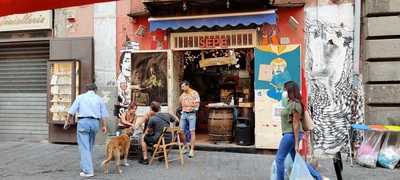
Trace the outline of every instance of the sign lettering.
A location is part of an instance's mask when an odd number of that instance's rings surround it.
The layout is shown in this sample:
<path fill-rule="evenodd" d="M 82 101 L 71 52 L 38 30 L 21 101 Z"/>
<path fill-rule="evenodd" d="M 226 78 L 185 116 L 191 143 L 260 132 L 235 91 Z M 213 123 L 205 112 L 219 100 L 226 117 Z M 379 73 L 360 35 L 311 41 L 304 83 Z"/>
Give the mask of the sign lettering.
<path fill-rule="evenodd" d="M 199 47 L 202 48 L 217 48 L 215 47 L 226 48 L 228 46 L 227 43 L 227 39 L 223 37 L 214 37 L 210 36 L 212 37 L 199 37 Z"/>
<path fill-rule="evenodd" d="M 20 14 L 1 17 L 0 18 L 0 32 L 3 31 L 7 31 L 28 30 L 47 29 L 51 29 L 52 18 L 52 14 L 51 10 L 47 10 L 49 11 L 42 11 L 24 14 Z"/>

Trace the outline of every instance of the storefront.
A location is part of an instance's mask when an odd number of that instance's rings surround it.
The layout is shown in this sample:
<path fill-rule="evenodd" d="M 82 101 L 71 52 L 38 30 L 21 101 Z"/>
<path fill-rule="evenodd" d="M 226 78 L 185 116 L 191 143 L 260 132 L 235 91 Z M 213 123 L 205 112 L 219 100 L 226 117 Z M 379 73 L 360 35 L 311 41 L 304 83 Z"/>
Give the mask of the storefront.
<path fill-rule="evenodd" d="M 127 50 L 131 55 L 121 54 L 121 72 L 118 78 L 119 82 L 119 92 L 123 89 L 132 90 L 133 92 L 120 93 L 120 96 L 125 95 L 130 97 L 118 99 L 130 99 L 146 107 L 151 100 L 161 99 L 158 97 L 152 96 L 150 92 L 137 92 L 150 87 L 145 85 L 148 80 L 160 80 L 159 88 L 156 83 L 152 85 L 153 90 L 161 90 L 159 94 L 168 98 L 162 102 L 170 112 L 174 113 L 179 106 L 180 84 L 183 80 L 188 80 L 194 89 L 199 92 L 201 100 L 200 108 L 197 114 L 197 139 L 200 144 L 218 144 L 232 143 L 242 145 L 253 145 L 257 148 L 276 148 L 280 137 L 279 110 L 283 81 L 287 80 L 295 80 L 300 84 L 300 45 L 286 45 L 274 46 L 271 41 L 276 41 L 269 31 L 276 27 L 277 21 L 277 15 L 275 10 L 268 11 L 177 17 L 155 18 L 149 18 L 149 31 L 168 30 L 169 45 L 168 50 L 149 50 L 145 51 Z M 122 78 L 125 67 L 131 67 L 131 72 L 127 73 L 130 77 Z M 290 74 L 294 73 L 294 79 L 289 76 L 285 79 L 279 78 L 280 73 Z M 155 59 L 160 59 L 159 66 L 150 66 Z M 154 72 L 158 77 L 151 79 L 150 72 Z M 123 82 L 131 82 L 126 89 Z M 275 82 L 279 88 L 273 88 Z M 268 103 L 267 108 L 261 107 Z M 145 111 L 139 110 L 139 115 Z M 128 66 L 123 62 L 129 62 Z M 270 36 L 266 41 L 266 36 Z M 269 89 L 272 94 L 268 94 Z M 140 102 L 144 99 L 145 103 Z"/>
<path fill-rule="evenodd" d="M 236 9 L 223 3 L 215 4 L 214 11 L 209 11 L 209 4 L 187 3 L 191 6 L 186 10 L 177 9 L 162 3 L 149 1 L 145 6 L 149 9 L 151 18 L 141 15 L 137 12 L 130 13 L 129 17 L 133 19 L 133 23 L 128 23 L 127 19 L 121 19 L 119 39 L 119 43 L 124 50 L 132 54 L 128 60 L 124 60 L 124 56 L 120 55 L 120 74 L 117 79 L 123 79 L 119 90 L 125 87 L 123 78 L 120 78 L 124 71 L 129 72 L 130 83 L 135 77 L 134 67 L 121 64 L 129 61 L 133 64 L 136 60 L 135 54 L 164 52 L 167 69 L 165 73 L 167 85 L 167 109 L 172 113 L 176 112 L 181 94 L 180 83 L 184 80 L 190 80 L 192 87 L 201 95 L 201 107 L 197 114 L 197 136 L 198 143 L 206 145 L 225 147 L 237 144 L 245 145 L 252 144 L 249 148 L 266 149 L 276 149 L 281 136 L 279 112 L 281 108 L 280 103 L 284 80 L 293 80 L 301 84 L 301 89 L 305 89 L 301 67 L 302 51 L 301 47 L 304 41 L 303 23 L 304 11 L 302 7 L 288 8 L 265 8 L 260 9 L 260 3 L 253 1 L 246 2 L 240 7 L 249 7 L 247 11 Z M 165 8 L 172 11 L 158 11 Z M 132 88 L 128 82 L 128 91 Z M 131 100 L 132 98 L 118 98 Z M 239 137 L 239 143 L 235 142 Z M 131 93 L 120 93 L 122 95 Z M 239 5 L 240 1 L 234 4 Z"/>
<path fill-rule="evenodd" d="M 52 32 L 53 12 L 50 10 L 31 13 L 0 17 L 0 140 L 37 141 L 49 140 L 51 142 L 76 143 L 76 126 L 74 125 L 69 130 L 63 130 L 63 125 L 67 115 L 67 111 L 76 96 L 85 91 L 82 85 L 93 81 L 94 77 L 93 38 L 89 37 L 73 38 L 54 38 Z"/>
<path fill-rule="evenodd" d="M 0 140 L 40 141 L 47 139 L 48 133 L 48 127 L 46 119 L 47 109 L 47 62 L 49 58 L 49 46 L 51 34 L 52 22 L 52 14 L 50 10 L 28 14 L 0 17 Z"/>
<path fill-rule="evenodd" d="M 235 143 L 243 145 L 252 145 L 254 138 L 254 114 L 253 109 L 254 105 L 253 96 L 254 90 L 252 84 L 254 56 L 253 51 L 256 46 L 257 40 L 257 34 L 255 29 L 244 29 L 240 30 L 210 31 L 197 32 L 170 33 L 170 44 L 173 56 L 171 63 L 173 78 L 171 81 L 173 88 L 170 98 L 172 98 L 171 104 L 174 108 L 179 106 L 179 98 L 181 91 L 179 88 L 182 80 L 186 80 L 190 82 L 192 87 L 199 93 L 201 101 L 199 110 L 197 114 L 197 139 L 199 143 L 209 144 L 225 143 Z"/>

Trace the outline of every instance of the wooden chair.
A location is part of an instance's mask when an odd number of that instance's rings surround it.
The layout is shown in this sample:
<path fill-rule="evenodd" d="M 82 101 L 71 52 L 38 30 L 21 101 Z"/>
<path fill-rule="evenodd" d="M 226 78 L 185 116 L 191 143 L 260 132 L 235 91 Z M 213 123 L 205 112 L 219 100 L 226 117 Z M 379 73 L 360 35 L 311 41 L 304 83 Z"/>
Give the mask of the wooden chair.
<path fill-rule="evenodd" d="M 183 156 L 183 145 L 180 140 L 179 135 L 180 132 L 181 134 L 181 129 L 178 127 L 167 127 L 169 128 L 164 128 L 164 129 L 156 144 L 153 147 L 153 154 L 151 159 L 149 163 L 151 165 L 154 159 L 156 159 L 163 158 L 165 162 L 165 165 L 168 170 L 169 167 L 169 162 L 180 160 L 182 167 L 184 163 Z M 178 146 L 178 157 L 175 159 L 168 159 L 168 155 L 173 145 L 174 146 Z M 166 143 L 165 134 L 167 133 L 171 133 L 172 139 L 170 143 Z"/>

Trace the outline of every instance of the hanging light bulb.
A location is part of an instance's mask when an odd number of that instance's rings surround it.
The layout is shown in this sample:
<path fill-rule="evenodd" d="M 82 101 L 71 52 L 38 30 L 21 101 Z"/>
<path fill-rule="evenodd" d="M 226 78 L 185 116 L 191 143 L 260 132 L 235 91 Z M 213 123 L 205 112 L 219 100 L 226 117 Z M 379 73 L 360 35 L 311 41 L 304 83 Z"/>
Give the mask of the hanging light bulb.
<path fill-rule="evenodd" d="M 187 10 L 187 5 L 186 1 L 184 1 L 182 7 L 184 12 L 185 11 Z"/>
<path fill-rule="evenodd" d="M 229 50 L 230 55 L 233 55 L 234 51 L 233 50 Z"/>
<path fill-rule="evenodd" d="M 230 2 L 231 1 L 227 0 L 226 5 L 227 9 L 231 8 L 230 7 Z"/>

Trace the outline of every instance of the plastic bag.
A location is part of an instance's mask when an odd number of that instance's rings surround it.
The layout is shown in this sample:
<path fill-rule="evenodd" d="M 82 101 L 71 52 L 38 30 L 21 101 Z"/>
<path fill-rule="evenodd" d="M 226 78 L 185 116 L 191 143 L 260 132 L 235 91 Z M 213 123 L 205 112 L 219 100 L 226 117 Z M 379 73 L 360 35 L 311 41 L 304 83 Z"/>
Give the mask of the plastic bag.
<path fill-rule="evenodd" d="M 284 163 L 285 173 L 284 179 L 287 180 L 289 180 L 289 176 L 293 165 L 293 161 L 291 156 L 290 153 L 286 156 Z M 274 160 L 271 167 L 271 173 L 270 180 L 276 180 L 277 178 L 277 171 L 276 164 L 275 160 Z"/>
<path fill-rule="evenodd" d="M 287 180 L 289 180 L 289 178 L 293 165 L 293 160 L 290 154 L 290 152 L 286 157 L 284 163 L 285 171 L 285 175 L 284 179 Z"/>
<path fill-rule="evenodd" d="M 296 153 L 296 154 L 292 169 L 289 179 L 290 180 L 314 180 L 313 176 L 310 173 L 306 163 L 303 159 L 300 154 Z"/>
<path fill-rule="evenodd" d="M 365 134 L 364 138 L 362 143 L 357 151 L 357 160 L 358 164 L 359 164 L 366 167 L 375 168 L 376 166 L 378 155 L 381 145 L 381 141 L 383 136 L 383 132 L 371 131 L 367 131 Z"/>
<path fill-rule="evenodd" d="M 398 133 L 388 133 L 386 136 L 381 149 L 379 153 L 378 159 L 378 163 L 383 167 L 391 169 L 394 169 L 400 160 L 400 137 Z"/>

